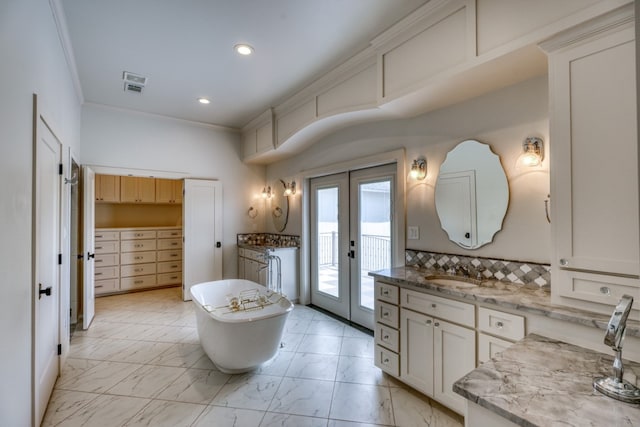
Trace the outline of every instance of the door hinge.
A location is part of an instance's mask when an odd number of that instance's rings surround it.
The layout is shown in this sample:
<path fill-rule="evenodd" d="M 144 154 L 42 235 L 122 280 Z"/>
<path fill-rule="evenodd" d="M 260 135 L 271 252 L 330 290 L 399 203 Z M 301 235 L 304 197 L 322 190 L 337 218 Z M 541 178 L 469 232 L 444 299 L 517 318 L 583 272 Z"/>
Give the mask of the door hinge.
<path fill-rule="evenodd" d="M 63 175 L 63 165 L 61 162 L 59 165 L 59 175 Z"/>
<path fill-rule="evenodd" d="M 57 355 L 61 355 L 62 353 L 62 346 L 63 345 L 59 344 L 57 346 Z"/>
<path fill-rule="evenodd" d="M 58 265 L 62 265 L 62 254 L 58 254 Z"/>

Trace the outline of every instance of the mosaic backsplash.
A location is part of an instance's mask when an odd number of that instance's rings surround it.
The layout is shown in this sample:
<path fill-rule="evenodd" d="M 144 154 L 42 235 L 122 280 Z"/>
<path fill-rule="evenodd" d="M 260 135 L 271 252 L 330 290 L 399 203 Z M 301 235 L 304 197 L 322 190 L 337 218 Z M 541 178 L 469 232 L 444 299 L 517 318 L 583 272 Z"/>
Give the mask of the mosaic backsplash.
<path fill-rule="evenodd" d="M 537 285 L 541 287 L 550 287 L 550 265 L 527 262 L 494 259 L 420 251 L 408 249 L 405 252 L 405 262 L 407 266 L 414 266 L 445 271 L 452 268 L 462 267 L 475 275 L 478 271 L 487 279 L 502 281 L 522 285 Z"/>
<path fill-rule="evenodd" d="M 300 247 L 300 237 L 295 235 L 288 235 L 265 233 L 249 233 L 245 234 L 237 234 L 237 244 L 241 244 L 263 246 L 286 247 Z"/>

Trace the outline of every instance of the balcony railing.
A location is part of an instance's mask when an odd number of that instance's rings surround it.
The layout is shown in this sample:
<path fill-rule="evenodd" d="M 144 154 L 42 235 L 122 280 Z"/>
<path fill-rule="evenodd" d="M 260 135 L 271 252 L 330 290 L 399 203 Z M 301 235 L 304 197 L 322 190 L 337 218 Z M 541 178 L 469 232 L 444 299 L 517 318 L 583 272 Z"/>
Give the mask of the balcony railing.
<path fill-rule="evenodd" d="M 386 236 L 372 235 L 362 235 L 361 247 L 360 249 L 361 269 L 369 271 L 373 271 L 390 268 L 391 264 L 391 246 L 390 237 Z M 338 262 L 338 232 L 319 233 L 318 250 L 318 262 L 319 266 L 336 266 Z"/>

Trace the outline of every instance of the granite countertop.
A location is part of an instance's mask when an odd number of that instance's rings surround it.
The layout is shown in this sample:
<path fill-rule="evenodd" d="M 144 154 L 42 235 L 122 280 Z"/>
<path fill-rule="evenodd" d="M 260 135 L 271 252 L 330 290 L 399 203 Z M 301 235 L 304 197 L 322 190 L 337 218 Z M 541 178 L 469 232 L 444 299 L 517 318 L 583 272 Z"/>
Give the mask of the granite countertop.
<path fill-rule="evenodd" d="M 457 286 L 453 284 L 442 285 L 428 281 L 425 277 L 432 275 L 442 275 L 442 273 L 434 270 L 405 266 L 368 273 L 369 275 L 399 286 L 420 291 L 427 290 L 433 293 L 460 298 L 472 301 L 492 304 L 503 307 L 597 328 L 605 331 L 611 316 L 573 308 L 551 304 L 550 292 L 548 288 L 542 288 L 537 285 L 517 285 L 494 280 L 484 280 L 481 286 Z M 627 324 L 626 335 L 640 337 L 640 322 L 629 320 Z"/>
<path fill-rule="evenodd" d="M 531 334 L 454 383 L 453 390 L 467 399 L 521 426 L 545 426 L 556 425 L 581 427 L 586 426 L 640 426 L 640 409 L 638 405 L 624 403 L 603 395 L 593 389 L 592 383 L 595 378 L 610 376 L 612 372 L 613 354 L 609 355 L 536 335 Z M 635 377 L 640 377 L 640 364 L 625 361 L 625 378 L 635 384 Z"/>
<path fill-rule="evenodd" d="M 240 248 L 248 249 L 260 252 L 263 252 L 267 250 L 284 249 L 298 249 L 298 246 L 271 245 L 267 244 L 259 245 L 251 244 L 239 243 L 236 245 Z"/>

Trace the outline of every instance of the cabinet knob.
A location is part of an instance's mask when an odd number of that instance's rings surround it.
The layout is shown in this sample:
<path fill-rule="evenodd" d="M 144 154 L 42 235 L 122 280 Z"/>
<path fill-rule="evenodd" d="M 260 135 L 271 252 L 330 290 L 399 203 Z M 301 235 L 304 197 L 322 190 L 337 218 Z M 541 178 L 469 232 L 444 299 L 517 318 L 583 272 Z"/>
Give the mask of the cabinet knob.
<path fill-rule="evenodd" d="M 382 291 L 382 295 L 387 296 L 389 295 L 389 290 L 387 289 L 383 289 Z"/>
<path fill-rule="evenodd" d="M 504 326 L 503 322 L 499 321 L 497 322 L 495 323 L 497 324 L 495 324 L 498 329 L 502 329 Z"/>
<path fill-rule="evenodd" d="M 434 327 L 439 327 L 440 325 L 440 323 L 438 322 L 434 322 Z"/>
<path fill-rule="evenodd" d="M 611 293 L 611 291 L 609 287 L 605 286 L 601 287 L 600 288 L 600 292 L 605 295 L 610 295 Z"/>
<path fill-rule="evenodd" d="M 569 265 L 569 261 L 567 259 L 561 258 L 559 261 L 560 265 L 564 267 L 568 266 Z"/>
<path fill-rule="evenodd" d="M 387 318 L 391 315 L 390 314 L 389 312 L 382 312 L 382 317 Z"/>
<path fill-rule="evenodd" d="M 386 358 L 382 360 L 382 363 L 386 365 L 389 363 L 389 359 L 387 358 Z"/>
<path fill-rule="evenodd" d="M 383 338 L 383 340 L 388 340 L 389 339 L 389 335 L 384 335 Z"/>
<path fill-rule="evenodd" d="M 433 322 L 431 320 L 427 320 L 426 323 L 428 325 L 429 325 Z"/>
<path fill-rule="evenodd" d="M 436 308 L 437 306 L 437 304 L 433 303 L 431 305 L 432 308 Z"/>

